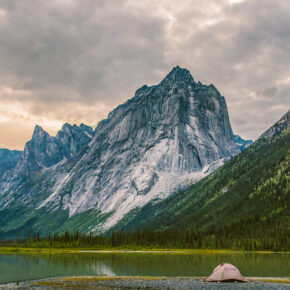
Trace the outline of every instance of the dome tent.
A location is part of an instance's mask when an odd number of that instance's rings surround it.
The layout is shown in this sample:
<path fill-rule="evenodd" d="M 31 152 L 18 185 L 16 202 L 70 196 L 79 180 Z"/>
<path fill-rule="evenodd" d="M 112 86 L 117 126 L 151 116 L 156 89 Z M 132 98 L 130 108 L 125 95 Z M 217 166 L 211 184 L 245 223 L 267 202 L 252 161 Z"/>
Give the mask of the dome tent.
<path fill-rule="evenodd" d="M 217 266 L 209 277 L 208 277 L 203 281 L 210 282 L 219 282 L 217 281 L 224 282 L 229 282 L 233 281 L 246 282 L 247 280 L 246 278 L 242 276 L 240 272 L 236 267 L 231 264 L 225 263 L 224 263 Z"/>

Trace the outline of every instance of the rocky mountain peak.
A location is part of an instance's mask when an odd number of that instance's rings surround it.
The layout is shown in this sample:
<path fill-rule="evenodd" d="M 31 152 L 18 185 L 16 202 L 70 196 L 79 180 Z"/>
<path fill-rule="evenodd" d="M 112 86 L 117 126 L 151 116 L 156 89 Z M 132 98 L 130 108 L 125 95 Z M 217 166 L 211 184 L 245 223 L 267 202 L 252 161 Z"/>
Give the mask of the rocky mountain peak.
<path fill-rule="evenodd" d="M 73 125 L 66 123 L 64 124 L 63 125 L 61 130 L 66 130 L 70 131 L 74 125 Z"/>
<path fill-rule="evenodd" d="M 76 125 L 72 125 L 65 123 L 55 137 L 51 136 L 38 125 L 36 125 L 31 140 L 26 143 L 22 159 L 20 163 L 20 172 L 25 175 L 29 175 L 30 173 L 44 168 L 48 168 L 60 162 L 65 159 L 69 159 L 73 156 L 85 145 L 92 139 L 92 135 L 86 133 L 84 129 L 91 131 L 84 124 L 81 128 Z"/>
<path fill-rule="evenodd" d="M 32 137 L 33 139 L 36 138 L 42 138 L 47 137 L 50 135 L 45 131 L 44 131 L 42 127 L 38 125 L 36 125 L 34 129 Z"/>
<path fill-rule="evenodd" d="M 196 84 L 191 74 L 188 70 L 184 68 L 179 68 L 181 67 L 177 66 L 173 68 L 161 82 L 159 85 L 167 87 L 177 87 L 177 85 L 180 89 L 183 85 L 194 85 Z"/>
<path fill-rule="evenodd" d="M 91 136 L 93 136 L 94 131 L 91 127 L 86 125 L 82 123 L 81 123 L 79 127 L 85 132 Z"/>

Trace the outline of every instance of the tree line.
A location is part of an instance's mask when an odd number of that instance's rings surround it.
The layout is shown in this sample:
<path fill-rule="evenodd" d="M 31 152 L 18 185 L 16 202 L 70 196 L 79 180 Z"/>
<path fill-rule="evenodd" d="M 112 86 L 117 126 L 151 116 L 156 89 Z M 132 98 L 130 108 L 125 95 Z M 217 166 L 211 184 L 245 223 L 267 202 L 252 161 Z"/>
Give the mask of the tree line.
<path fill-rule="evenodd" d="M 114 231 L 106 234 L 94 235 L 92 232 L 88 234 L 81 233 L 77 230 L 71 232 L 67 230 L 62 233 L 55 233 L 46 237 L 41 238 L 39 233 L 27 239 L 2 241 L 1 246 L 35 247 L 46 248 L 125 248 L 139 248 L 158 248 L 163 249 L 167 248 L 192 249 L 222 249 L 245 250 L 253 251 L 258 250 L 285 251 L 290 251 L 289 233 L 281 228 L 277 229 L 275 234 L 272 232 L 271 234 L 255 232 L 244 234 L 239 235 L 238 233 L 242 228 L 235 224 L 235 227 L 231 226 L 215 231 L 205 233 L 205 232 L 190 230 L 183 231 L 153 230 L 139 230 L 132 232 L 128 232 Z"/>

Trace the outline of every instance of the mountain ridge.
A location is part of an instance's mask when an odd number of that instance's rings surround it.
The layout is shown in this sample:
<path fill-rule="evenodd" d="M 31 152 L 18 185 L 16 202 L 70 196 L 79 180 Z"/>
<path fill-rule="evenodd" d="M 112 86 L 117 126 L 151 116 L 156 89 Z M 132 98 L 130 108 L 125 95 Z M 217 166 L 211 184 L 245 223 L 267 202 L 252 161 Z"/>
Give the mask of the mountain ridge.
<path fill-rule="evenodd" d="M 52 168 L 56 165 L 66 161 L 70 159 L 79 152 L 81 148 L 91 140 L 91 138 L 87 132 L 93 133 L 93 130 L 88 127 L 82 128 L 75 125 L 64 124 L 55 137 L 51 136 L 38 125 L 35 126 L 31 140 L 27 142 L 21 156 L 13 166 L 4 172 L 0 179 L 0 190 L 2 197 L 0 201 L 0 209 L 10 204 L 13 200 L 13 196 L 16 192 L 16 198 L 21 200 L 21 196 L 18 196 L 18 192 L 23 192 L 26 200 L 27 185 L 37 182 L 38 176 L 45 175 L 47 169 Z"/>
<path fill-rule="evenodd" d="M 142 206 L 154 199 L 163 199 L 175 192 L 179 191 L 209 174 L 242 150 L 236 142 L 230 123 L 225 99 L 214 86 L 196 83 L 188 70 L 176 66 L 158 85 L 142 87 L 136 91 L 135 96 L 113 110 L 104 121 L 99 122 L 93 134 L 88 133 L 92 138 L 84 143 L 77 153 L 73 142 L 66 142 L 60 133 L 55 137 L 47 136 L 41 128 L 37 126 L 34 138 L 26 144 L 26 150 L 24 154 L 26 178 L 19 178 L 18 183 L 0 180 L 0 186 L 2 197 L 0 201 L 0 209 L 19 208 L 21 199 L 21 206 L 25 212 L 22 223 L 17 228 L 28 230 L 24 225 L 24 221 L 33 224 L 32 231 L 41 225 L 42 215 L 51 216 L 51 229 L 39 231 L 43 234 L 48 231 L 53 232 L 67 224 L 82 227 L 82 231 L 106 231 L 131 210 Z M 14 231 L 15 227 L 6 222 L 0 231 Z M 61 131 L 66 132 L 66 123 Z M 69 154 L 73 152 L 73 156 L 68 160 Z"/>
<path fill-rule="evenodd" d="M 259 138 L 271 138 L 278 134 L 285 129 L 287 129 L 290 125 L 290 110 L 288 110 L 288 112 L 282 116 L 282 118 L 278 121 L 271 127 L 262 134 Z"/>

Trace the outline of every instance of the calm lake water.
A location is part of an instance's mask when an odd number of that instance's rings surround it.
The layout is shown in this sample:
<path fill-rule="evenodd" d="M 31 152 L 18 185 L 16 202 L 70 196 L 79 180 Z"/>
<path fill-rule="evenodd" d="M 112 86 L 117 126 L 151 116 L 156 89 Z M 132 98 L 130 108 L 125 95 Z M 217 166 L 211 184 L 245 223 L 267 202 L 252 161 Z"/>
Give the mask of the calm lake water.
<path fill-rule="evenodd" d="M 146 276 L 208 276 L 216 266 L 221 263 L 226 262 L 233 264 L 238 267 L 244 276 L 259 277 L 290 277 L 290 254 L 254 254 L 250 253 L 220 254 L 196 254 L 152 253 L 80 253 L 76 254 L 0 254 L 0 283 L 10 282 L 61 276 L 99 275 Z"/>

